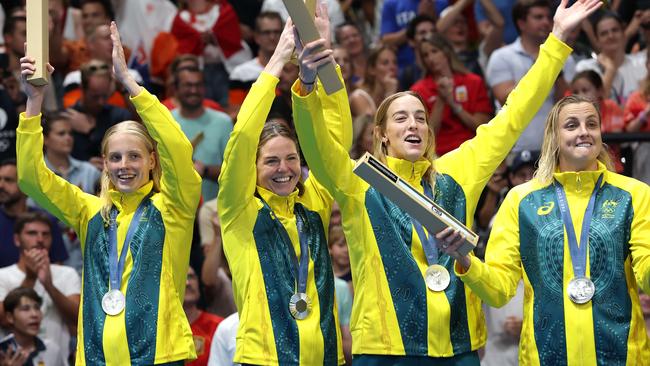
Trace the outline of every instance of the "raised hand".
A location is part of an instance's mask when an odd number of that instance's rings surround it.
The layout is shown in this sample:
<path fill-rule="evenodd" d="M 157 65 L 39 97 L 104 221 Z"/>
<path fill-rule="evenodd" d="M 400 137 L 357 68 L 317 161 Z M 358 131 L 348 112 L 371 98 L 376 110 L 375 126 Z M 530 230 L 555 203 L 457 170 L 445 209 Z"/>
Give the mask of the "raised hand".
<path fill-rule="evenodd" d="M 126 62 L 124 51 L 122 46 L 119 32 L 116 24 L 113 20 L 110 25 L 111 35 L 111 39 L 113 44 L 112 55 L 113 68 L 115 77 L 127 90 L 131 96 L 135 96 L 139 94 L 142 88 L 137 83 L 129 72 Z"/>
<path fill-rule="evenodd" d="M 295 43 L 294 27 L 291 18 L 288 18 L 286 22 L 275 50 L 264 70 L 269 73 L 279 78 L 283 67 L 290 60 L 295 48 Z"/>
<path fill-rule="evenodd" d="M 302 84 L 307 85 L 313 85 L 316 79 L 318 66 L 319 67 L 329 62 L 335 62 L 333 56 L 333 52 L 330 48 L 326 48 L 327 41 L 322 38 L 308 43 L 302 47 L 299 42 L 296 43 L 296 47 L 299 53 L 299 58 L 298 56 L 300 70 L 299 75 Z"/>
<path fill-rule="evenodd" d="M 20 59 L 21 75 L 21 82 L 24 91 L 27 97 L 26 110 L 26 117 L 32 117 L 40 114 L 41 110 L 45 86 L 35 86 L 28 82 L 27 83 L 27 78 L 35 73 L 36 68 L 35 65 L 35 59 L 26 55 Z M 47 68 L 50 75 L 54 72 L 54 68 L 48 63 Z M 26 52 L 27 49 L 26 42 L 24 46 Z"/>
<path fill-rule="evenodd" d="M 585 19 L 599 8 L 601 7 L 602 3 L 600 0 L 577 0 L 571 7 L 567 8 L 568 0 L 562 0 L 556 10 L 553 20 L 554 23 L 552 33 L 559 39 L 563 41 L 567 40 L 572 30 Z"/>
<path fill-rule="evenodd" d="M 325 48 L 331 48 L 331 34 L 330 21 L 328 12 L 327 7 L 323 0 L 319 0 L 316 5 L 314 23 L 316 27 L 321 38 L 326 40 Z"/>

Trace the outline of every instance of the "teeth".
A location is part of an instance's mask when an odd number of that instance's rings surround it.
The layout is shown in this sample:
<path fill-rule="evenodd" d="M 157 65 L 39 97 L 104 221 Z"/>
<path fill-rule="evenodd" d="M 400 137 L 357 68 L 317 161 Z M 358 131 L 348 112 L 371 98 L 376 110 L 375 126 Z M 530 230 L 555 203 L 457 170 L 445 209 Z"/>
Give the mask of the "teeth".
<path fill-rule="evenodd" d="M 279 183 L 285 183 L 289 181 L 290 179 L 290 177 L 277 177 L 279 178 L 274 178 L 273 181 Z"/>
<path fill-rule="evenodd" d="M 589 143 L 588 143 L 581 143 L 576 145 L 579 147 L 589 147 L 593 145 Z"/>

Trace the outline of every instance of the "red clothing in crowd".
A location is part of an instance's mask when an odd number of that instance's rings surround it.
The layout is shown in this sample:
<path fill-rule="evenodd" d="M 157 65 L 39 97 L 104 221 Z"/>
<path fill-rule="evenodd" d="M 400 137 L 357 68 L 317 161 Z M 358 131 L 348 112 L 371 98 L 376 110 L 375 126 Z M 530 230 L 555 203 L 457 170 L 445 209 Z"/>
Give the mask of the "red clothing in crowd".
<path fill-rule="evenodd" d="M 470 73 L 465 74 L 455 73 L 453 77 L 454 81 L 453 95 L 455 102 L 461 104 L 464 110 L 471 114 L 478 113 L 484 113 L 490 115 L 493 113 L 493 108 L 488 96 L 487 89 L 482 78 L 476 74 Z M 475 132 L 464 125 L 452 111 L 448 105 L 445 105 L 442 113 L 441 124 L 438 132 L 436 136 L 436 152 L 439 156 L 452 150 L 460 146 L 463 142 L 472 138 L 475 136 Z M 437 85 L 432 76 L 427 76 L 415 83 L 410 89 L 420 94 L 424 100 L 430 113 L 437 96 Z"/>
<path fill-rule="evenodd" d="M 202 311 L 200 316 L 191 324 L 191 328 L 196 349 L 197 359 L 185 364 L 189 366 L 205 366 L 208 362 L 212 338 L 219 324 L 224 319 L 219 316 Z"/>
<path fill-rule="evenodd" d="M 634 91 L 629 97 L 625 105 L 624 112 L 624 117 L 626 125 L 630 123 L 633 119 L 637 118 L 640 113 L 647 107 L 648 101 L 646 97 L 639 91 Z M 650 123 L 647 123 L 643 126 L 642 126 L 640 131 L 650 131 Z"/>

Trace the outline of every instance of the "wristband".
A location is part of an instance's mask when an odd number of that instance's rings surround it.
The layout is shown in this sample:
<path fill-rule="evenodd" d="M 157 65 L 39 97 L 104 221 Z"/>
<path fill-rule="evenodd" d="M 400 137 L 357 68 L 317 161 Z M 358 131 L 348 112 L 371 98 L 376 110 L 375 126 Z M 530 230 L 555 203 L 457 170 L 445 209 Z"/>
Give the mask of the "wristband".
<path fill-rule="evenodd" d="M 307 82 L 305 81 L 301 78 L 299 78 L 299 79 L 302 84 L 307 86 L 314 85 L 315 81 L 315 80 L 311 82 Z"/>

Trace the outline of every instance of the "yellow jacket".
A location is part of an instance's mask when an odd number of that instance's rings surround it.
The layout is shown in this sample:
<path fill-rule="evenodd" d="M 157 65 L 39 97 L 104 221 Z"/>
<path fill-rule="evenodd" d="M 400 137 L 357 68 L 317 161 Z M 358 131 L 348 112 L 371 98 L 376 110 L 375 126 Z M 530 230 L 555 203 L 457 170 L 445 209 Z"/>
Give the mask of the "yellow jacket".
<path fill-rule="evenodd" d="M 217 201 L 225 253 L 232 273 L 234 294 L 240 318 L 234 361 L 240 363 L 267 365 L 334 365 L 344 363 L 334 291 L 334 281 L 327 243 L 327 230 L 331 213 L 332 197 L 311 175 L 304 181 L 304 190 L 301 195 L 297 189 L 287 197 L 281 196 L 256 185 L 256 153 L 261 132 L 275 95 L 275 88 L 279 79 L 263 71 L 258 79 L 253 85 L 242 106 L 226 149 L 219 181 L 220 189 Z M 290 252 L 271 217 L 271 213 L 259 198 L 263 198 L 288 234 L 298 259 L 300 250 L 294 207 L 301 204 L 308 216 L 310 256 L 306 291 L 312 302 L 312 311 L 304 320 L 296 320 L 289 314 L 288 303 L 296 288 Z M 321 114 L 329 122 L 337 125 L 335 138 L 349 146 L 351 142 L 351 120 L 346 91 L 342 90 L 323 99 L 324 109 Z"/>
<path fill-rule="evenodd" d="M 341 207 L 343 225 L 349 249 L 355 293 L 351 322 L 354 354 L 448 357 L 478 349 L 485 343 L 486 333 L 480 300 L 453 275 L 450 286 L 443 292 L 428 291 L 423 279 L 427 264 L 421 244 L 408 215 L 351 172 L 354 162 L 350 160 L 346 149 L 332 139 L 318 111 L 322 108 L 316 92 L 301 98 L 294 90 L 294 118 L 305 156 L 313 173 L 332 194 Z M 478 128 L 476 137 L 435 161 L 435 200 L 457 218 L 471 227 L 474 212 L 481 192 L 489 179 L 544 101 L 571 49 L 552 35 L 541 48 L 537 62 L 511 93 L 505 105 L 492 121 Z M 430 163 L 424 160 L 414 162 L 389 158 L 387 162 L 390 168 L 422 192 L 422 177 Z M 453 259 L 442 255 L 438 261 L 453 274 Z"/>
<path fill-rule="evenodd" d="M 193 168 L 191 145 L 167 109 L 153 96 L 144 89 L 139 95 L 131 99 L 150 134 L 157 142 L 158 157 L 163 169 L 160 192 L 155 192 L 150 198 L 127 252 L 120 290 L 126 295 L 126 309 L 117 316 L 106 316 L 101 307 L 102 296 L 108 291 L 109 282 L 107 230 L 100 214 L 101 203 L 98 197 L 88 194 L 56 175 L 46 167 L 43 158 L 43 137 L 40 123 L 41 115 L 27 118 L 22 113 L 17 131 L 18 180 L 21 190 L 43 207 L 75 230 L 80 239 L 84 263 L 78 330 L 76 365 L 147 365 L 196 358 L 191 330 L 182 306 L 192 238 L 193 221 L 200 196 L 200 178 Z M 126 194 L 114 190 L 110 192 L 111 201 L 119 211 L 117 241 L 119 253 L 123 247 L 127 229 L 138 205 L 151 191 L 154 183 L 150 181 L 135 192 Z"/>
<path fill-rule="evenodd" d="M 586 276 L 591 278 L 597 289 L 592 300 L 582 305 L 573 303 L 568 297 L 566 290 L 568 283 L 574 276 L 570 253 L 553 185 L 534 180 L 514 188 L 509 192 L 497 214 L 487 247 L 485 264 L 472 256 L 469 271 L 460 275 L 464 283 L 489 304 L 496 307 L 504 306 L 514 294 L 519 280 L 523 278 L 525 291 L 524 312 L 519 358 L 522 365 L 647 365 L 650 361 L 650 352 L 643 315 L 639 304 L 637 287 L 650 294 L 650 187 L 644 183 L 606 170 L 600 163 L 599 170 L 592 171 L 555 173 L 555 177 L 564 187 L 575 232 L 579 239 L 586 207 L 599 175 L 604 174 L 604 180 L 596 198 L 589 236 Z"/>

